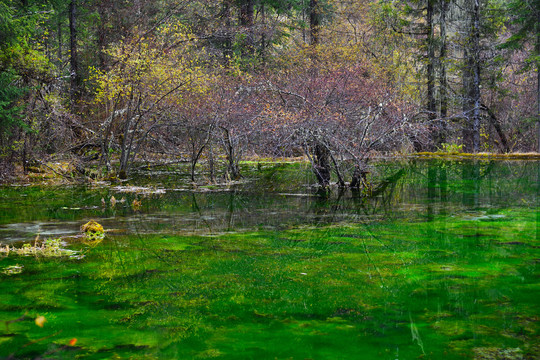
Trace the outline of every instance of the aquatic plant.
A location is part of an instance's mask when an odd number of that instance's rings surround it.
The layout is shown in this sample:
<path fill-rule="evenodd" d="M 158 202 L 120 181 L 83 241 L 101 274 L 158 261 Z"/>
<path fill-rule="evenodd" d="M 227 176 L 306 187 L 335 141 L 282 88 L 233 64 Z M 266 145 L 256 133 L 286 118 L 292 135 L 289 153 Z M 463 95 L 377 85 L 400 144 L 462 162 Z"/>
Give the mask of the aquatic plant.
<path fill-rule="evenodd" d="M 91 220 L 85 224 L 81 226 L 81 230 L 84 234 L 85 240 L 88 241 L 94 242 L 103 240 L 105 233 L 102 225 L 93 220 Z"/>
<path fill-rule="evenodd" d="M 66 249 L 64 248 L 65 244 L 60 238 L 52 239 L 46 239 L 41 242 L 40 243 L 37 237 L 34 244 L 28 243 L 23 244 L 22 247 L 18 248 L 13 246 L 5 245 L 6 246 L 0 245 L 0 253 L 6 256 L 13 254 L 23 256 L 32 256 L 55 257 L 65 256 L 74 257 L 81 257 L 84 255 L 78 255 L 77 251 Z"/>
<path fill-rule="evenodd" d="M 22 265 L 16 264 L 14 265 L 8 266 L 2 270 L 2 273 L 6 275 L 14 275 L 22 273 L 24 267 Z"/>

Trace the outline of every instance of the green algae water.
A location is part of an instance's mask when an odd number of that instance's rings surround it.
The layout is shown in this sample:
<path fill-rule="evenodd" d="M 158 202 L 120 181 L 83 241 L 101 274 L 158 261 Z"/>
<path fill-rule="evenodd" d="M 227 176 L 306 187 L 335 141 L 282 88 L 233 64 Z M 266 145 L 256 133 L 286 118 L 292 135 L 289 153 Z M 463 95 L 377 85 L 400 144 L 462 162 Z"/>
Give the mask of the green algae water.
<path fill-rule="evenodd" d="M 372 171 L 373 186 L 367 194 L 335 189 L 321 194 L 308 185 L 312 180 L 307 166 L 300 164 L 244 164 L 244 181 L 226 186 L 191 188 L 180 168 L 139 174 L 136 181 L 80 187 L 13 186 L 0 188 L 0 244 L 18 248 L 39 239 L 61 239 L 62 247 L 73 251 L 59 256 L 28 256 L 0 253 L 0 358 L 11 359 L 104 359 L 108 358 L 179 359 L 535 359 L 539 357 L 540 261 L 539 162 L 447 161 L 380 162 Z M 78 236 L 80 226 L 93 218 L 107 229 L 105 240 L 88 244 Z"/>

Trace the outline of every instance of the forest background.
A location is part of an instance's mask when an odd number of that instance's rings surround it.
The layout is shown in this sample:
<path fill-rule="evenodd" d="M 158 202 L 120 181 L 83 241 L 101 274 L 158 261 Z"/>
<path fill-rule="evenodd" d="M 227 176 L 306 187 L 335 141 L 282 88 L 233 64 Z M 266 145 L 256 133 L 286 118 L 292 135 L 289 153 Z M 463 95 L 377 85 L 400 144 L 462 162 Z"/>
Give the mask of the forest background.
<path fill-rule="evenodd" d="M 363 182 L 371 157 L 382 154 L 405 154 L 430 151 L 457 152 L 540 152 L 540 71 L 540 0 L 224 0 L 218 1 L 196 0 L 0 0 L 0 182 L 61 160 L 64 168 L 54 170 L 82 178 L 127 177 L 138 162 L 189 162 L 193 182 L 203 166 L 206 180 L 213 181 L 220 176 L 230 180 L 240 178 L 239 162 L 246 157 L 307 157 L 320 186 L 328 186 L 334 176 L 338 185 L 357 187 Z"/>

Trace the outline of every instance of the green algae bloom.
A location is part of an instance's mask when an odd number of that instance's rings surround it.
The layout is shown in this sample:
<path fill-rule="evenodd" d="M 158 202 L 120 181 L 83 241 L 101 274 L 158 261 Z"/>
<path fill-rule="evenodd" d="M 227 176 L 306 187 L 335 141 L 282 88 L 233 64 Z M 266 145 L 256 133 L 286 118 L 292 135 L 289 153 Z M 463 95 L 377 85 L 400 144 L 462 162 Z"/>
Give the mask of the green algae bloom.
<path fill-rule="evenodd" d="M 0 269 L 24 269 L 19 273 L 0 272 L 0 323 L 9 324 L 0 337 L 0 356 L 22 358 L 48 357 L 52 358 L 251 359 L 524 359 L 538 357 L 540 285 L 538 281 L 540 258 L 539 162 L 415 160 L 408 162 L 380 162 L 371 173 L 374 189 L 381 180 L 394 178 L 375 196 L 335 189 L 321 195 L 307 186 L 312 180 L 308 167 L 298 164 L 244 164 L 245 183 L 202 191 L 171 177 L 140 174 L 138 186 L 149 186 L 153 180 L 163 192 L 145 194 L 142 209 L 135 211 L 130 204 L 141 196 L 109 187 L 52 189 L 42 188 L 2 188 L 0 196 L 0 236 L 13 247 L 32 240 L 36 231 L 67 236 L 80 233 L 79 225 L 92 218 L 107 229 L 107 236 L 95 247 L 76 240 L 68 245 L 74 251 L 84 251 L 85 257 L 0 257 Z M 127 198 L 115 206 L 101 205 L 101 198 Z M 48 319 L 42 328 L 33 323 L 37 315 Z M 39 208 L 31 206 L 39 198 L 44 205 Z"/>

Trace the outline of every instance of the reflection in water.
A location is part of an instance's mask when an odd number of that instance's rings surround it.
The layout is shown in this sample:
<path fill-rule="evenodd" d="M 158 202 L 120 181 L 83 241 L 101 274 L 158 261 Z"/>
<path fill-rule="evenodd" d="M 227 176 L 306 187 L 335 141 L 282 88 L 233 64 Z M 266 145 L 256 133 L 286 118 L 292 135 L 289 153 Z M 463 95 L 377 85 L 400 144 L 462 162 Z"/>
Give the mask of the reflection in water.
<path fill-rule="evenodd" d="M 477 210 L 479 206 L 480 172 L 480 168 L 477 160 L 473 160 L 472 162 L 467 164 L 462 167 L 463 194 L 463 205 L 471 210 Z"/>
<path fill-rule="evenodd" d="M 516 198 L 527 191 L 525 182 L 512 189 L 505 189 L 506 178 L 516 176 L 502 163 L 496 169 L 493 162 L 472 161 L 461 164 L 451 161 L 435 160 L 430 162 L 413 162 L 410 166 L 402 168 L 391 166 L 380 170 L 383 180 L 375 183 L 366 196 L 361 190 L 336 189 L 313 193 L 307 188 L 288 194 L 263 191 L 268 186 L 259 184 L 247 184 L 231 190 L 202 192 L 168 190 L 164 193 L 150 194 L 142 199 L 143 207 L 140 212 L 134 211 L 129 205 L 140 196 L 136 194 L 118 194 L 107 188 L 108 194 L 99 193 L 94 196 L 86 196 L 82 199 L 71 195 L 63 200 L 61 196 L 54 199 L 61 200 L 53 212 L 47 201 L 37 208 L 32 200 L 25 209 L 10 210 L 5 215 L 20 213 L 26 217 L 22 222 L 14 221 L 0 225 L 0 236 L 6 241 L 32 240 L 38 232 L 44 236 L 63 236 L 77 233 L 81 222 L 96 217 L 106 228 L 122 230 L 132 233 L 178 232 L 197 233 L 231 231 L 236 229 L 277 228 L 309 223 L 314 225 L 347 222 L 369 221 L 382 218 L 395 219 L 419 216 L 423 208 L 428 221 L 432 221 L 439 216 L 460 216 L 466 213 L 474 214 L 484 210 L 487 205 L 491 207 L 504 206 L 507 201 L 504 190 L 513 191 Z M 89 209 L 103 197 L 107 199 L 115 195 L 119 198 L 125 197 L 127 201 L 100 210 Z M 524 165 L 516 174 L 525 177 L 531 175 L 531 166 Z M 31 211 L 31 218 L 48 220 L 34 223 L 24 222 Z M 10 199 L 6 199 L 5 208 L 9 208 Z M 425 180 L 426 186 L 419 186 Z M 69 221 L 65 220 L 69 213 Z"/>

